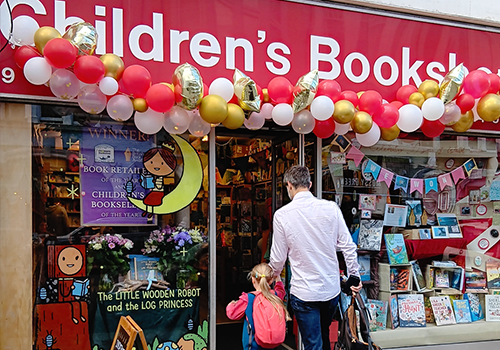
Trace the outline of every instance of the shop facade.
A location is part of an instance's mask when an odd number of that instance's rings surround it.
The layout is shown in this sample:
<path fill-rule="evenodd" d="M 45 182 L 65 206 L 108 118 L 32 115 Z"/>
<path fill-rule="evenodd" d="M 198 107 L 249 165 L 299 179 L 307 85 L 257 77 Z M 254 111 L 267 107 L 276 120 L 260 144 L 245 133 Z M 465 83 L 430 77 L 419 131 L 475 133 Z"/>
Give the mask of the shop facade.
<path fill-rule="evenodd" d="M 2 325 L 0 340 L 5 348 L 64 349 L 107 349 L 120 342 L 160 349 L 219 349 L 239 347 L 242 323 L 233 323 L 225 316 L 225 305 L 251 287 L 246 278 L 252 266 L 268 258 L 273 212 L 289 201 L 282 181 L 284 170 L 297 163 L 311 168 L 314 195 L 338 203 L 355 238 L 366 274 L 363 278 L 367 298 L 386 309 L 372 338 L 384 348 L 500 340 L 494 313 L 497 288 L 494 273 L 500 254 L 495 245 L 498 225 L 498 149 L 500 128 L 494 107 L 481 107 L 479 95 L 474 106 L 454 114 L 438 133 L 420 113 L 420 124 L 413 130 L 403 122 L 398 129 L 382 127 L 375 142 L 366 138 L 363 122 L 345 122 L 342 115 L 304 134 L 294 123 L 283 123 L 270 112 L 263 125 L 250 124 L 251 110 L 247 112 L 245 125 L 235 129 L 214 123 L 209 130 L 190 128 L 178 134 L 163 114 L 159 129 L 136 122 L 147 111 L 135 104 L 136 116 L 122 122 L 111 108 L 93 112 L 94 101 L 67 100 L 54 96 L 54 85 L 32 85 L 15 57 L 20 47 L 8 47 L 1 53 L 2 87 L 0 92 L 1 188 L 0 252 Z M 236 68 L 268 92 L 260 95 L 259 108 L 265 103 L 294 105 L 292 100 L 272 101 L 271 80 L 281 76 L 294 83 L 311 73 L 318 81 L 335 80 L 340 86 L 337 96 L 326 95 L 334 102 L 348 100 L 361 111 L 360 92 L 375 91 L 387 102 L 402 100 L 403 88 L 431 95 L 411 95 L 396 108 L 411 105 L 422 111 L 424 101 L 446 90 L 418 89 L 426 79 L 439 88 L 445 76 L 462 63 L 470 72 L 495 73 L 499 70 L 497 41 L 500 34 L 492 28 L 481 30 L 459 23 L 440 23 L 436 20 L 331 4 L 264 1 L 240 4 L 229 1 L 148 2 L 139 8 L 131 1 L 79 4 L 67 1 L 32 1 L 10 2 L 13 17 L 55 28 L 62 34 L 74 22 L 89 22 L 98 33 L 94 57 L 112 53 L 122 58 L 125 66 L 140 65 L 150 71 L 152 83 L 174 83 L 173 72 L 186 62 L 197 69 L 207 90 L 218 77 L 233 80 Z M 460 301 L 493 313 L 488 319 L 460 323 L 454 308 L 452 325 L 436 326 L 429 297 Z M 400 303 L 422 301 L 423 320 L 414 312 L 408 316 L 396 305 L 399 327 L 391 330 L 391 305 L 394 299 Z M 403 238 L 408 259 L 391 261 L 386 247 L 393 244 L 385 234 Z M 177 99 L 180 116 L 190 116 L 193 109 Z M 2 33 L 6 33 L 3 19 L 9 10 L 5 1 L 0 5 Z M 287 347 L 298 348 L 291 322 Z M 498 96 L 494 78 L 486 89 Z M 367 107 L 371 128 L 378 118 Z M 445 280 L 433 284 L 438 269 Z M 416 278 L 415 263 L 422 272 L 423 281 Z M 119 95 L 134 96 L 122 85 Z M 97 89 L 90 84 L 80 86 L 85 90 Z M 284 270 L 283 281 L 290 279 Z"/>

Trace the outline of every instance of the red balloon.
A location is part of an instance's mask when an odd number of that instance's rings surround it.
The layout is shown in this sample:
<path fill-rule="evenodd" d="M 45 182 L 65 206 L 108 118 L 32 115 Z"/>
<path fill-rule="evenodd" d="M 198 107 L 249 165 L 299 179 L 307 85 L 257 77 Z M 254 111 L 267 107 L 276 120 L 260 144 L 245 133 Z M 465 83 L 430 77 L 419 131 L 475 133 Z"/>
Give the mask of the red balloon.
<path fill-rule="evenodd" d="M 40 57 L 42 56 L 35 47 L 26 45 L 19 47 L 15 52 L 14 58 L 16 63 L 19 68 L 23 69 L 27 61 L 32 58 L 36 57 Z"/>
<path fill-rule="evenodd" d="M 203 85 L 203 97 L 207 96 L 209 92 L 209 88 L 208 87 L 204 82 Z M 177 93 L 176 96 L 176 102 L 180 102 L 181 102 L 182 98 L 182 95 L 181 97 L 179 92 L 179 97 L 180 97 L 179 101 L 177 101 Z"/>
<path fill-rule="evenodd" d="M 378 115 L 373 115 L 372 119 L 379 127 L 386 128 L 390 128 L 396 124 L 399 118 L 399 112 L 397 107 L 391 104 L 383 104 L 382 107 L 383 111 L 382 114 Z"/>
<path fill-rule="evenodd" d="M 356 108 L 358 106 L 359 100 L 357 95 L 356 92 L 350 90 L 346 90 L 346 91 L 341 92 L 339 101 L 340 100 L 346 100 L 350 101 Z"/>
<path fill-rule="evenodd" d="M 313 130 L 314 134 L 318 137 L 323 139 L 332 136 L 335 130 L 335 123 L 332 117 L 328 119 L 323 121 L 317 120 L 315 120 L 315 126 Z"/>
<path fill-rule="evenodd" d="M 399 110 L 399 107 L 400 109 L 403 105 L 403 103 L 399 101 L 396 100 L 389 103 L 390 104 L 394 106 Z"/>
<path fill-rule="evenodd" d="M 74 63 L 77 56 L 78 51 L 75 45 L 65 39 L 61 38 L 53 38 L 47 42 L 43 50 L 44 57 L 50 65 L 56 68 L 61 68 L 61 69 L 70 67 Z"/>
<path fill-rule="evenodd" d="M 122 78 L 125 86 L 131 93 L 135 97 L 146 97 L 147 92 L 151 85 L 151 75 L 149 71 L 144 67 L 140 65 L 133 65 L 126 68 L 123 73 Z M 177 93 L 177 86 L 174 87 Z M 177 97 L 176 96 L 176 102 L 181 102 L 177 101 Z M 181 101 L 182 100 L 182 96 L 180 96 Z"/>
<path fill-rule="evenodd" d="M 432 138 L 436 137 L 442 134 L 445 129 L 445 125 L 440 122 L 439 120 L 431 121 L 428 120 L 424 118 L 423 124 L 420 127 L 422 131 L 427 137 Z"/>
<path fill-rule="evenodd" d="M 463 93 L 465 94 L 462 94 L 457 98 L 456 103 L 460 108 L 461 109 L 461 113 L 464 114 L 468 111 L 469 111 L 473 108 L 475 104 L 475 100 L 473 96 L 467 93 Z"/>
<path fill-rule="evenodd" d="M 169 86 L 162 84 L 154 84 L 149 88 L 145 98 L 149 107 L 157 112 L 164 113 L 171 109 L 175 102 L 175 98 L 174 94 L 172 90 Z"/>
<path fill-rule="evenodd" d="M 105 74 L 105 67 L 102 61 L 98 57 L 94 56 L 80 56 L 76 61 L 73 68 L 74 73 L 79 80 L 85 83 L 90 84 L 95 84 L 103 78 Z"/>
<path fill-rule="evenodd" d="M 481 97 L 485 95 L 488 91 L 490 87 L 490 81 L 487 73 L 483 71 L 479 70 L 474 70 L 467 75 L 464 80 L 463 84 L 463 88 L 464 92 L 469 94 L 476 99 Z"/>
<path fill-rule="evenodd" d="M 119 92 L 123 94 L 128 95 L 130 96 L 131 94 L 126 88 L 124 85 L 123 81 L 121 78 L 118 82 L 119 88 Z"/>
<path fill-rule="evenodd" d="M 316 96 L 328 96 L 334 103 L 341 99 L 341 88 L 339 83 L 334 80 L 322 80 L 318 85 Z"/>
<path fill-rule="evenodd" d="M 497 74 L 491 73 L 492 74 L 488 74 L 489 81 L 490 83 L 490 87 L 488 91 L 488 93 L 496 93 L 499 91 L 500 87 L 500 78 Z"/>
<path fill-rule="evenodd" d="M 396 99 L 402 103 L 404 104 L 408 104 L 409 102 L 409 98 L 411 94 L 418 91 L 418 90 L 415 86 L 409 85 L 405 85 L 401 87 L 397 91 L 396 95 Z"/>
<path fill-rule="evenodd" d="M 263 103 L 264 97 L 262 90 L 262 88 L 258 85 L 256 85 L 257 91 L 260 97 L 261 104 Z"/>
<path fill-rule="evenodd" d="M 373 90 L 368 90 L 363 93 L 359 99 L 359 110 L 364 111 L 373 116 L 375 114 L 379 113 L 381 108 L 382 102 L 382 96 L 377 92 Z"/>
<path fill-rule="evenodd" d="M 276 77 L 271 80 L 268 85 L 268 94 L 272 101 L 278 104 L 281 103 L 285 103 L 289 104 L 293 102 L 293 97 L 292 93 L 293 87 L 289 80 L 283 77 Z"/>
<path fill-rule="evenodd" d="M 234 104 L 239 105 L 239 102 L 237 97 L 234 93 L 231 99 L 228 103 L 230 103 Z"/>

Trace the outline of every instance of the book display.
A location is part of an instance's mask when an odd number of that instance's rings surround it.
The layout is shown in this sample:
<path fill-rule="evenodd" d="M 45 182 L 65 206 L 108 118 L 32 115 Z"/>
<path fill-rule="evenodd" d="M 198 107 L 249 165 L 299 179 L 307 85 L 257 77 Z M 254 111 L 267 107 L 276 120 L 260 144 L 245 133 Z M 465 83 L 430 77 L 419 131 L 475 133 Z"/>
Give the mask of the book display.
<path fill-rule="evenodd" d="M 437 296 L 433 297 L 429 297 L 436 324 L 438 326 L 451 324 L 455 324 L 456 322 L 454 315 L 453 309 L 451 304 L 449 296 Z"/>
<path fill-rule="evenodd" d="M 398 309 L 399 313 L 400 327 L 426 327 L 426 322 L 425 311 L 423 295 L 421 294 L 398 294 Z"/>

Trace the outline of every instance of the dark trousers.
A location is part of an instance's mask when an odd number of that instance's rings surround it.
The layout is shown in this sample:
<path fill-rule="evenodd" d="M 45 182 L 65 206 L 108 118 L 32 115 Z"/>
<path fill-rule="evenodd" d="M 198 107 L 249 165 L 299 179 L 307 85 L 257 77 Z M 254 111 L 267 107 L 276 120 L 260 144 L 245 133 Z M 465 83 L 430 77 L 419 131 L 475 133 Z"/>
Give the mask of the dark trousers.
<path fill-rule="evenodd" d="M 335 310 L 339 300 L 339 296 L 327 301 L 309 302 L 304 301 L 291 294 L 290 300 L 290 304 L 294 312 L 305 349 L 306 350 L 330 350 L 329 328 L 333 318 Z"/>

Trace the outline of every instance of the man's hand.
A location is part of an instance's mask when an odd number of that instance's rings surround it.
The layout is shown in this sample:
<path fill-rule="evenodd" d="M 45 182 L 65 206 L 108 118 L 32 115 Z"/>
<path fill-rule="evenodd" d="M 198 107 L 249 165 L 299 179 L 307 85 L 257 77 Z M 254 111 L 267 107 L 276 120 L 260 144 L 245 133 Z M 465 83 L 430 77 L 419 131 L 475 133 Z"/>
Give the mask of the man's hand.
<path fill-rule="evenodd" d="M 361 280 L 358 286 L 352 286 L 350 287 L 352 291 L 353 295 L 353 297 L 355 297 L 357 292 L 358 294 L 362 288 L 362 284 Z"/>

